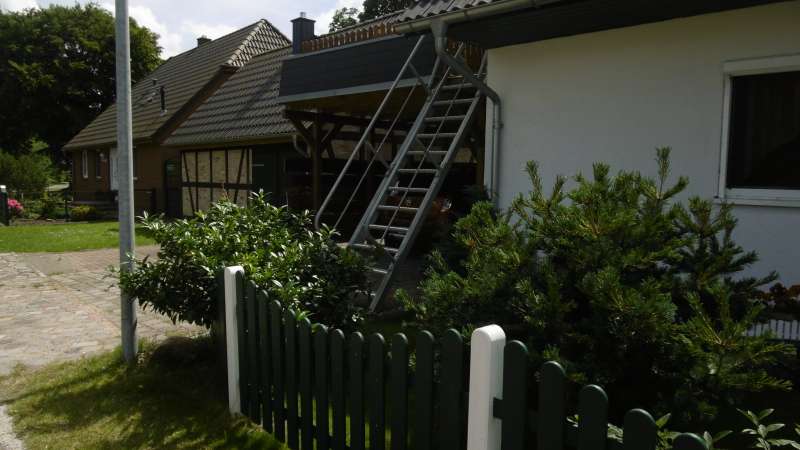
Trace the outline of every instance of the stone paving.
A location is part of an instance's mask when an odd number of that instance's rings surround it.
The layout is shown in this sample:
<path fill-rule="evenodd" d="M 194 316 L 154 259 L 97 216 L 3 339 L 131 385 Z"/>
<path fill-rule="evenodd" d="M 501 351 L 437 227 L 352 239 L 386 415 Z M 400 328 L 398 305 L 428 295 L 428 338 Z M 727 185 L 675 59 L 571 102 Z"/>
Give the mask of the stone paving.
<path fill-rule="evenodd" d="M 116 248 L 84 252 L 36 254 L 0 254 L 0 375 L 8 373 L 17 365 L 36 366 L 58 361 L 73 359 L 89 354 L 114 348 L 120 344 L 120 322 L 119 291 L 107 269 L 116 263 L 119 254 Z M 142 338 L 159 339 L 178 334 L 197 334 L 203 332 L 201 328 L 183 324 L 173 325 L 169 319 L 153 312 L 140 310 L 138 317 L 138 335 Z M 143 247 L 138 250 L 137 256 L 155 255 L 157 247 Z"/>

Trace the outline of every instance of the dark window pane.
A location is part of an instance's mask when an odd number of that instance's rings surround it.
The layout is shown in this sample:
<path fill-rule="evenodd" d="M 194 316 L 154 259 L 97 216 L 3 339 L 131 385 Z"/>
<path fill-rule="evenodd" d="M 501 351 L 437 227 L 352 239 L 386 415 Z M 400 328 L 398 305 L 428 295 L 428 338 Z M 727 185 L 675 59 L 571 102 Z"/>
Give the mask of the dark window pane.
<path fill-rule="evenodd" d="M 733 77 L 732 84 L 731 115 L 727 178 L 727 188 L 800 189 L 800 71 Z"/>

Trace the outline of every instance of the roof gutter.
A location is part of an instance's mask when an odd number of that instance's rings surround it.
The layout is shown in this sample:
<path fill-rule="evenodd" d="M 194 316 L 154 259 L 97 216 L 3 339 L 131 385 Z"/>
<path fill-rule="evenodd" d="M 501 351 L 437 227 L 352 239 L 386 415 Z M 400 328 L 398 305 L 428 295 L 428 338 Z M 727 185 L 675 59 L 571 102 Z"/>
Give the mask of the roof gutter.
<path fill-rule="evenodd" d="M 514 11 L 525 8 L 532 7 L 539 7 L 563 1 L 564 0 L 505 0 L 484 5 L 418 19 L 406 22 L 394 24 L 395 33 L 402 34 L 420 32 L 430 30 L 430 24 L 436 19 L 448 24 L 453 24 Z"/>

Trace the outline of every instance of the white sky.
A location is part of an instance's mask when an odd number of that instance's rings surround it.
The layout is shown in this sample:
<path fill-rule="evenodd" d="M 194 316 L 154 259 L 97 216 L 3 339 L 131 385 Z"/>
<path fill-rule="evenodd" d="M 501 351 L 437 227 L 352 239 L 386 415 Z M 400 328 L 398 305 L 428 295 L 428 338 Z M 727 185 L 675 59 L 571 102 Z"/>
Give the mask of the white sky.
<path fill-rule="evenodd" d="M 266 19 L 291 38 L 291 19 L 298 17 L 301 11 L 306 12 L 309 18 L 316 20 L 316 33 L 321 34 L 327 32 L 329 23 L 335 10 L 344 6 L 351 7 L 360 7 L 364 0 L 188 0 L 129 0 L 130 14 L 138 23 L 147 27 L 160 35 L 159 44 L 163 48 L 162 57 L 167 58 L 196 46 L 196 37 L 205 35 L 213 39 L 252 23 L 262 18 Z M 90 2 L 83 0 L 0 0 L 0 9 L 18 11 L 26 8 L 46 6 L 50 4 L 72 5 L 76 2 L 83 4 Z M 97 0 L 104 8 L 114 11 L 114 0 Z"/>

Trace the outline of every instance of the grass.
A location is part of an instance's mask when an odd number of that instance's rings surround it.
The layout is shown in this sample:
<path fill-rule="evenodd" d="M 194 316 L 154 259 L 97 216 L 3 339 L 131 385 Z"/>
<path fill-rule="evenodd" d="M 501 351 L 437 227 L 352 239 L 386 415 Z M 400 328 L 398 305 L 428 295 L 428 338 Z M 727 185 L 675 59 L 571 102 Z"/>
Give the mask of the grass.
<path fill-rule="evenodd" d="M 214 348 L 209 338 L 172 338 L 157 346 L 145 345 L 138 365 L 131 367 L 122 362 L 119 350 L 79 361 L 50 365 L 36 370 L 18 369 L 10 375 L 0 379 L 0 403 L 7 403 L 14 422 L 14 431 L 29 450 L 54 448 L 65 449 L 148 449 L 152 448 L 181 449 L 210 448 L 241 449 L 286 449 L 278 441 L 246 420 L 231 418 L 227 411 L 225 374 L 214 364 Z"/>
<path fill-rule="evenodd" d="M 0 227 L 0 252 L 62 252 L 109 248 L 119 246 L 119 227 L 117 222 L 96 222 L 94 223 L 73 223 L 49 225 L 28 225 L 22 226 Z M 137 227 L 136 238 L 137 245 L 149 245 L 155 242 L 141 229 Z"/>

